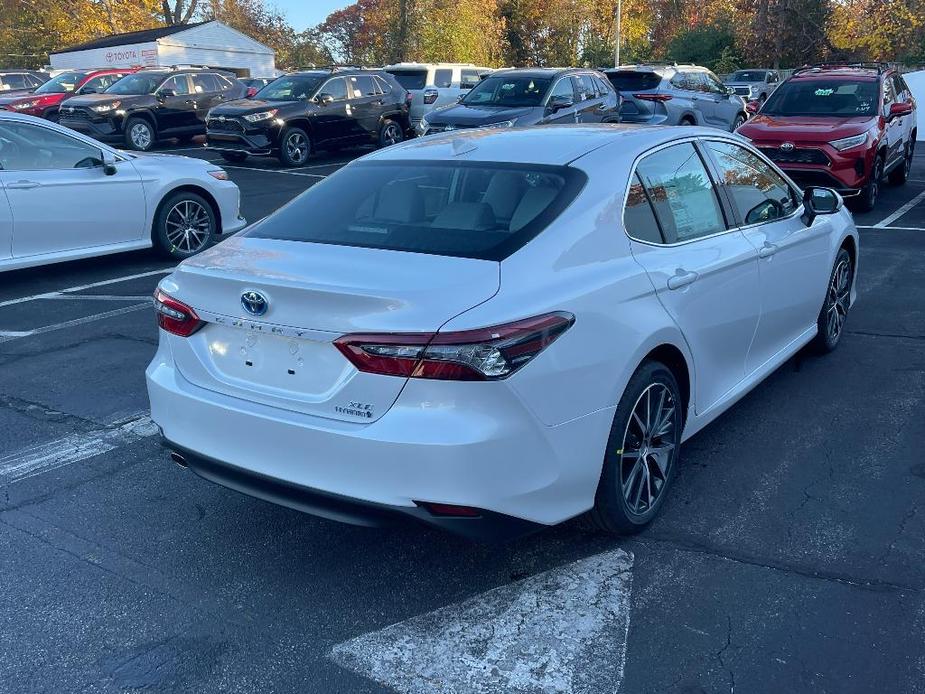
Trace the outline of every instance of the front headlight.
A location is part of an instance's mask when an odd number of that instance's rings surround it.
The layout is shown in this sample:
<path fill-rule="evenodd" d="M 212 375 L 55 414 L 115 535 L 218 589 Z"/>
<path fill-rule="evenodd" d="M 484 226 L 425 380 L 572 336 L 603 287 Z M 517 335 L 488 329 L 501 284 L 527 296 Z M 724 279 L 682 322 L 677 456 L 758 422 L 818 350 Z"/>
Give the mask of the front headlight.
<path fill-rule="evenodd" d="M 105 113 L 111 111 L 115 109 L 120 105 L 121 101 L 115 101 L 108 104 L 103 104 L 95 106 L 91 106 L 91 110 L 97 113 Z"/>
<path fill-rule="evenodd" d="M 757 85 L 751 85 L 750 88 L 750 92 L 751 94 L 755 94 L 759 92 L 759 86 Z"/>
<path fill-rule="evenodd" d="M 840 152 L 863 144 L 867 141 L 867 134 L 866 132 L 859 135 L 852 136 L 832 141 L 829 144 Z"/>
<path fill-rule="evenodd" d="M 33 100 L 31 101 L 23 102 L 11 104 L 11 108 L 19 110 L 24 110 L 35 107 L 40 102 L 37 100 Z"/>
<path fill-rule="evenodd" d="M 243 118 L 249 122 L 254 123 L 272 119 L 277 113 L 279 109 L 273 109 L 271 110 L 244 115 Z"/>
<path fill-rule="evenodd" d="M 514 120 L 507 120 L 505 121 L 501 121 L 484 125 L 479 127 L 488 128 L 504 128 L 513 127 L 515 122 Z"/>

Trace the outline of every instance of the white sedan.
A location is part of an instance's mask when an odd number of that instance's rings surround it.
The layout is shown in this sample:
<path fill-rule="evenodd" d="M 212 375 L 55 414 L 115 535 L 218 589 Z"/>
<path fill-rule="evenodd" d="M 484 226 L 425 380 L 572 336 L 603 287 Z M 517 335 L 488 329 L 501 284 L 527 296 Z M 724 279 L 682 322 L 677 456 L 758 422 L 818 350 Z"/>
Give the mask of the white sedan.
<path fill-rule="evenodd" d="M 347 166 L 247 231 L 185 262 L 161 282 L 155 298 L 161 344 L 146 373 L 152 413 L 176 462 L 233 489 L 328 518 L 370 524 L 405 515 L 473 537 L 503 537 L 584 514 L 604 530 L 626 534 L 645 526 L 661 508 L 679 461 L 680 446 L 805 345 L 829 352 L 842 340 L 847 311 L 854 300 L 859 236 L 837 193 L 827 189 L 800 190 L 744 139 L 710 129 L 607 126 L 479 130 L 417 140 L 374 153 Z"/>
<path fill-rule="evenodd" d="M 0 111 L 0 271 L 152 247 L 181 260 L 207 248 L 219 236 L 240 230 L 246 224 L 239 211 L 239 190 L 222 169 L 202 160 L 169 155 L 137 154 L 119 151 L 47 120 Z"/>

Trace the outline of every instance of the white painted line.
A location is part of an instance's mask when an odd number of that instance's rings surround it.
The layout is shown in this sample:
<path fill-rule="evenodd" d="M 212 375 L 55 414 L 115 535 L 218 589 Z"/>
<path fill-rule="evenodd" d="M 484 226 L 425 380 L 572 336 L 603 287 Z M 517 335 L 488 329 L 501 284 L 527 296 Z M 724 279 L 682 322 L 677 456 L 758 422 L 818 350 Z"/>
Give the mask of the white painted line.
<path fill-rule="evenodd" d="M 888 226 L 914 208 L 925 196 L 925 191 L 917 195 L 890 215 L 874 225 L 873 228 L 883 228 Z"/>
<path fill-rule="evenodd" d="M 594 694 L 619 691 L 622 682 L 630 617 L 633 556 L 619 548 L 491 590 L 461 603 L 445 607 L 337 645 L 330 655 L 337 663 L 403 694 L 459 694 L 525 692 Z"/>
<path fill-rule="evenodd" d="M 291 170 L 275 169 L 265 169 L 253 167 L 247 167 L 236 165 L 222 164 L 222 168 L 231 169 L 237 169 L 269 173 L 291 175 L 308 177 L 325 178 L 328 176 L 326 175 L 314 174 Z"/>
<path fill-rule="evenodd" d="M 0 344 L 14 340 L 21 339 L 73 327 L 138 311 L 151 308 L 152 304 L 150 300 L 145 303 L 137 304 L 113 310 L 42 327 L 27 331 L 16 331 L 0 332 Z"/>
<path fill-rule="evenodd" d="M 886 227 L 872 226 L 857 225 L 857 229 L 868 229 L 889 230 L 912 231 L 925 231 L 925 228 L 917 227 L 906 227 L 890 226 Z"/>
<path fill-rule="evenodd" d="M 51 296 L 44 297 L 40 300 L 59 301 L 84 301 L 82 300 L 122 302 L 129 301 L 137 302 L 148 300 L 152 297 L 145 295 L 96 295 L 80 294 L 76 295 L 72 294 L 59 294 Z"/>
<path fill-rule="evenodd" d="M 0 485 L 14 483 L 112 450 L 116 448 L 156 434 L 158 429 L 147 414 L 137 414 L 132 417 L 94 431 L 71 435 L 55 440 L 26 448 L 11 454 L 0 457 Z"/>
<path fill-rule="evenodd" d="M 162 274 L 167 274 L 173 271 L 173 267 L 164 269 L 151 271 L 125 276 L 110 279 L 88 284 L 71 287 L 44 293 L 32 295 L 4 301 L 0 301 L 0 308 L 10 305 L 20 304 L 38 299 L 42 299 L 51 298 L 63 293 L 71 293 L 146 277 Z"/>

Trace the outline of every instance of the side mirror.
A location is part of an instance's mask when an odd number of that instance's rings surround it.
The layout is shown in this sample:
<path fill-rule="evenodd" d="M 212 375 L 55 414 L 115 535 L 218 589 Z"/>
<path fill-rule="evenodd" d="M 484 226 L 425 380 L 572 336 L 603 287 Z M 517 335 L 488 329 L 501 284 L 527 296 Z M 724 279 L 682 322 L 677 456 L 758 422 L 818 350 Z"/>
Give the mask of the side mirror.
<path fill-rule="evenodd" d="M 759 111 L 761 104 L 760 100 L 751 100 L 746 103 L 745 109 L 747 113 L 754 115 Z"/>
<path fill-rule="evenodd" d="M 840 210 L 843 204 L 841 196 L 834 189 L 819 187 L 810 187 L 805 189 L 803 199 L 804 211 L 802 218 L 803 222 L 808 226 L 812 224 L 815 218 L 820 215 L 834 214 Z"/>
<path fill-rule="evenodd" d="M 889 110 L 889 118 L 891 119 L 908 115 L 912 113 L 913 107 L 911 103 L 906 102 L 892 103 Z"/>
<path fill-rule="evenodd" d="M 464 99 L 466 95 L 464 94 L 460 94 L 457 98 L 457 103 L 460 103 Z"/>
<path fill-rule="evenodd" d="M 554 113 L 560 110 L 574 106 L 574 99 L 564 95 L 558 95 L 551 98 L 548 104 L 548 108 L 549 112 Z"/>
<path fill-rule="evenodd" d="M 117 172 L 116 161 L 117 163 L 116 157 L 110 152 L 106 150 L 101 150 L 101 159 L 103 163 L 103 171 L 105 175 L 110 176 L 115 175 Z"/>
<path fill-rule="evenodd" d="M 334 98 L 331 94 L 325 93 L 317 95 L 316 100 L 320 105 L 328 105 L 334 102 Z"/>
<path fill-rule="evenodd" d="M 726 94 L 729 95 L 735 95 L 735 89 L 732 87 L 726 87 Z"/>

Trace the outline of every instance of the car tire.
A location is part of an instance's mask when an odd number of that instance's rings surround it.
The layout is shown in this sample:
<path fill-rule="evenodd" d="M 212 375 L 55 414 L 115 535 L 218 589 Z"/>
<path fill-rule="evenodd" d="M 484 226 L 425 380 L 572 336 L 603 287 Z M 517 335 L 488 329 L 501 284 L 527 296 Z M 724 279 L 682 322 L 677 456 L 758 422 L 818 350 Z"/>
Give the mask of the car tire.
<path fill-rule="evenodd" d="M 400 124 L 394 120 L 387 119 L 382 122 L 379 130 L 378 143 L 380 148 L 387 147 L 401 142 L 404 138 L 404 133 Z"/>
<path fill-rule="evenodd" d="M 47 120 L 53 123 L 58 123 L 60 119 L 59 111 L 55 109 L 56 110 L 52 110 L 46 111 L 42 116 Z"/>
<path fill-rule="evenodd" d="M 844 332 L 844 326 L 850 306 L 852 285 L 854 277 L 853 264 L 850 254 L 845 248 L 841 248 L 836 257 L 827 287 L 825 299 L 817 320 L 818 331 L 812 343 L 813 351 L 820 354 L 829 353 L 837 347 Z"/>
<path fill-rule="evenodd" d="M 594 506 L 586 515 L 587 524 L 600 531 L 623 535 L 639 532 L 657 515 L 667 495 L 679 461 L 683 416 L 683 403 L 677 381 L 669 368 L 660 362 L 647 360 L 633 374 L 617 407 L 608 441 Z M 650 453 L 659 449 L 661 458 Z"/>
<path fill-rule="evenodd" d="M 240 163 L 244 162 L 248 158 L 248 154 L 243 152 L 223 152 L 219 153 L 223 159 L 228 162 L 235 163 Z"/>
<path fill-rule="evenodd" d="M 910 141 L 905 147 L 904 160 L 901 166 L 898 166 L 891 171 L 888 178 L 891 185 L 901 185 L 905 184 L 911 171 L 914 151 L 914 141 Z"/>
<path fill-rule="evenodd" d="M 216 213 L 211 204 L 203 197 L 190 191 L 179 191 L 164 199 L 159 207 L 155 218 L 152 236 L 156 247 L 161 254 L 174 259 L 181 260 L 192 256 L 209 247 L 213 242 L 218 230 L 218 222 Z"/>
<path fill-rule="evenodd" d="M 291 167 L 296 167 L 304 165 L 312 153 L 312 146 L 311 139 L 305 131 L 296 127 L 288 127 L 282 131 L 280 138 L 280 147 L 279 160 L 284 166 Z"/>
<path fill-rule="evenodd" d="M 137 151 L 149 151 L 153 146 L 156 140 L 156 135 L 153 127 L 146 119 L 135 117 L 131 117 L 125 124 L 125 140 L 127 148 Z"/>
<path fill-rule="evenodd" d="M 883 177 L 884 159 L 883 155 L 879 154 L 875 160 L 873 170 L 867 185 L 862 188 L 861 193 L 857 199 L 857 209 L 861 212 L 867 212 L 873 210 L 878 199 Z"/>
<path fill-rule="evenodd" d="M 735 119 L 732 126 L 731 132 L 735 132 L 738 128 L 744 124 L 746 120 L 746 116 L 742 114 L 738 114 Z"/>
<path fill-rule="evenodd" d="M 696 124 L 694 120 L 690 116 L 685 116 L 680 120 L 679 125 L 682 126 L 695 126 Z"/>

